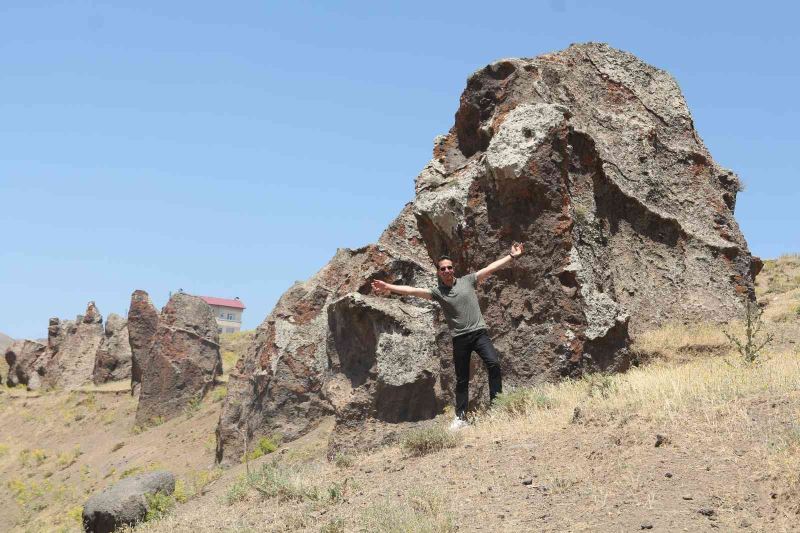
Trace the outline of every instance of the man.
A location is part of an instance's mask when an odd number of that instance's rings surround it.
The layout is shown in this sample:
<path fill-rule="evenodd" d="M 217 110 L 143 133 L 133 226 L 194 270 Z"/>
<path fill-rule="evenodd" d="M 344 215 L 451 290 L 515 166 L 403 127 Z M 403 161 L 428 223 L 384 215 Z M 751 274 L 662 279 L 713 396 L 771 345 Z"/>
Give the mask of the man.
<path fill-rule="evenodd" d="M 373 280 L 372 287 L 377 294 L 393 293 L 414 296 L 438 302 L 444 313 L 452 334 L 454 363 L 456 378 L 456 417 L 450 427 L 454 431 L 466 426 L 465 416 L 468 403 L 469 369 L 471 353 L 477 351 L 486 366 L 489 382 L 490 403 L 502 390 L 501 371 L 497 352 L 492 343 L 482 316 L 475 290 L 478 283 L 522 254 L 523 248 L 521 244 L 514 243 L 509 254 L 478 271 L 455 279 L 452 259 L 447 256 L 440 257 L 437 264 L 438 287 L 432 290 L 389 284 L 380 280 Z"/>

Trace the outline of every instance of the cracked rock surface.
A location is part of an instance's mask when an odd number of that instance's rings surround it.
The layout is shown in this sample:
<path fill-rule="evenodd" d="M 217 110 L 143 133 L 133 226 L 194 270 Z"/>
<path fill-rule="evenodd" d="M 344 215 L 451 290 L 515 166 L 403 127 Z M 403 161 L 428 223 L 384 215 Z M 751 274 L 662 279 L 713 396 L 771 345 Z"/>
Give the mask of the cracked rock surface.
<path fill-rule="evenodd" d="M 141 370 L 141 387 L 135 421 L 139 425 L 146 425 L 158 420 L 169 419 L 181 414 L 195 402 L 199 402 L 211 388 L 217 375 L 221 372 L 221 361 L 219 349 L 218 327 L 210 307 L 201 298 L 184 293 L 177 293 L 172 295 L 157 320 L 157 327 Z"/>
<path fill-rule="evenodd" d="M 239 459 L 243 434 L 253 437 L 278 430 L 291 439 L 311 429 L 320 417 L 331 414 L 357 439 L 363 424 L 395 424 L 433 417 L 452 397 L 451 343 L 439 310 L 427 301 L 405 298 L 378 299 L 370 294 L 371 279 L 424 287 L 436 283 L 432 260 L 445 252 L 453 258 L 458 276 L 477 270 L 506 253 L 514 241 L 525 244 L 525 255 L 481 284 L 478 297 L 500 357 L 506 385 L 527 385 L 596 370 L 622 371 L 629 365 L 628 346 L 636 335 L 670 321 L 721 322 L 740 315 L 745 301 L 754 297 L 753 282 L 762 262 L 751 255 L 734 216 L 739 178 L 716 163 L 698 135 L 680 88 L 671 76 L 627 53 L 596 42 L 533 58 L 502 59 L 469 76 L 450 133 L 435 138 L 433 158 L 415 180 L 415 197 L 375 244 L 356 250 L 341 250 L 316 276 L 287 290 L 260 328 L 248 353 L 235 368 L 218 429 L 218 460 Z M 481 394 L 482 378 L 473 380 L 472 389 Z"/>

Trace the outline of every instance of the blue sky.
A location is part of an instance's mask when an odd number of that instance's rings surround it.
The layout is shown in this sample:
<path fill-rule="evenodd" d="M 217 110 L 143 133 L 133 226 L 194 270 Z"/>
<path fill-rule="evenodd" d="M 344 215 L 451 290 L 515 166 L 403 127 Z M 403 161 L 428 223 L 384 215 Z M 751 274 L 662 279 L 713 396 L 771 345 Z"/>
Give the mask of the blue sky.
<path fill-rule="evenodd" d="M 257 327 L 292 282 L 308 278 L 330 259 L 337 247 L 357 247 L 372 242 L 413 196 L 413 179 L 430 157 L 433 138 L 450 128 L 468 74 L 499 57 L 532 56 L 565 48 L 572 42 L 605 41 L 673 74 L 683 89 L 698 130 L 717 162 L 736 171 L 746 184 L 735 213 L 753 252 L 766 258 L 800 250 L 800 200 L 797 150 L 800 144 L 797 96 L 800 92 L 798 8 L 790 2 L 595 2 L 572 0 L 513 2 L 191 2 L 5 1 L 0 4 L 0 228 L 0 330 L 14 337 L 44 337 L 49 316 L 74 317 L 93 299 L 103 313 L 125 313 L 133 289 L 146 289 L 160 307 L 171 290 L 241 298 L 248 305 L 243 326 Z"/>

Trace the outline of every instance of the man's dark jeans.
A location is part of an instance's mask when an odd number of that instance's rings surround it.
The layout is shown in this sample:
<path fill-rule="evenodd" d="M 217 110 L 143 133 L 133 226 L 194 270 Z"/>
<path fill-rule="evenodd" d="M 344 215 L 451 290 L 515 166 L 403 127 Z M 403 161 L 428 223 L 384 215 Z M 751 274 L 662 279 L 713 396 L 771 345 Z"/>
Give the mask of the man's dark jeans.
<path fill-rule="evenodd" d="M 502 380 L 498 354 L 493 345 L 486 329 L 482 329 L 477 331 L 453 337 L 453 351 L 456 379 L 456 416 L 463 419 L 468 405 L 469 372 L 471 353 L 476 351 L 486 366 L 488 374 L 490 402 L 494 400 L 495 396 L 502 392 Z"/>

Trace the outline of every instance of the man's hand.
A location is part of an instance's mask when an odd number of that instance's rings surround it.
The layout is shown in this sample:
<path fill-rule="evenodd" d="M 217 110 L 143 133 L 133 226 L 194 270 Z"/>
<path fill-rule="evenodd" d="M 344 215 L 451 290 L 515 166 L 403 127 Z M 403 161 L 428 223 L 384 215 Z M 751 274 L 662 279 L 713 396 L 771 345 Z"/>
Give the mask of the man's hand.
<path fill-rule="evenodd" d="M 514 242 L 512 245 L 510 255 L 514 258 L 516 258 L 520 256 L 523 252 L 523 245 L 520 243 Z"/>
<path fill-rule="evenodd" d="M 390 290 L 387 283 L 381 280 L 373 280 L 371 286 L 373 291 L 378 295 L 384 295 L 389 294 Z"/>

